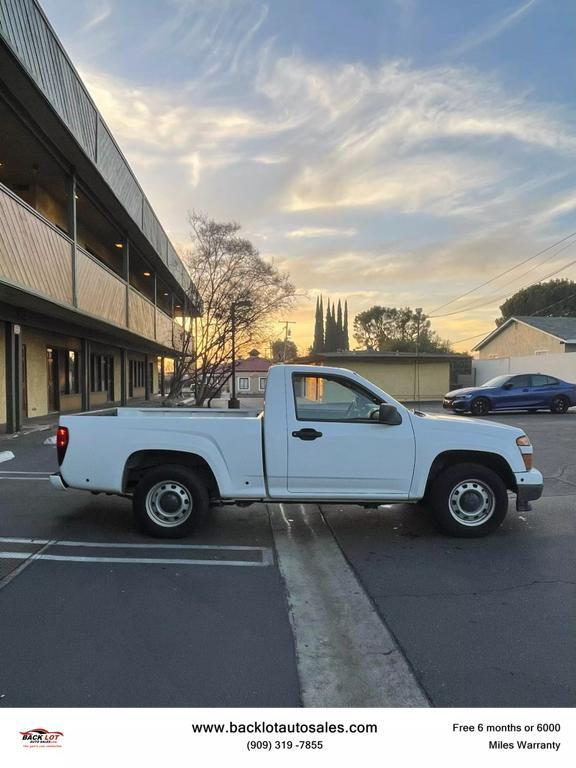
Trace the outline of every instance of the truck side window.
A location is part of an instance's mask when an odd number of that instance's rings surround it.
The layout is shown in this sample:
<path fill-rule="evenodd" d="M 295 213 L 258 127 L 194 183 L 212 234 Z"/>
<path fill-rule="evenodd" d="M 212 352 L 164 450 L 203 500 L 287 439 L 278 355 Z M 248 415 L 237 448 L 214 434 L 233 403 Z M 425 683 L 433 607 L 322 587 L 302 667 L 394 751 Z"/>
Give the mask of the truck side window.
<path fill-rule="evenodd" d="M 303 374 L 294 374 L 293 379 L 293 386 L 296 414 L 297 420 L 326 421 L 364 421 L 369 419 L 382 402 L 378 397 L 351 382 L 336 377 L 326 376 L 311 376 Z"/>

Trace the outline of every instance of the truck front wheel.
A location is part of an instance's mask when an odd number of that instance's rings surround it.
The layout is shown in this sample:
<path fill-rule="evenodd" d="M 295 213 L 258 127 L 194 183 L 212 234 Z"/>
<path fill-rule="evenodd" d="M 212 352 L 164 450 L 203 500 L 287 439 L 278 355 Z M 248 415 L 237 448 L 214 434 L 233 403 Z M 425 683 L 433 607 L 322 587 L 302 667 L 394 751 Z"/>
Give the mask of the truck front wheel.
<path fill-rule="evenodd" d="M 161 538 L 179 538 L 191 534 L 199 522 L 206 518 L 209 510 L 209 496 L 207 488 L 201 477 L 184 467 L 177 465 L 165 465 L 154 468 L 145 474 L 136 487 L 133 498 L 134 511 L 140 528 L 150 535 Z"/>
<path fill-rule="evenodd" d="M 500 476 L 491 469 L 482 465 L 465 463 L 451 466 L 443 470 L 434 481 L 430 493 L 430 500 L 437 524 L 441 531 L 452 536 L 470 538 L 488 535 L 500 526 L 506 516 L 508 508 L 508 497 L 506 487 Z"/>

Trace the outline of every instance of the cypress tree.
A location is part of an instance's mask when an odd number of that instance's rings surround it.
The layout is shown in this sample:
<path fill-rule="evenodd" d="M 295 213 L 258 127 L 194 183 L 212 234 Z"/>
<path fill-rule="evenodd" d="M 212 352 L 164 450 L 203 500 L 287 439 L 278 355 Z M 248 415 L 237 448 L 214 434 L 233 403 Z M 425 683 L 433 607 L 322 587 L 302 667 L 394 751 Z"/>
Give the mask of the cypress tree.
<path fill-rule="evenodd" d="M 333 346 L 334 342 L 333 325 L 333 321 L 330 300 L 328 299 L 326 312 L 325 331 L 324 347 L 324 351 L 329 352 L 334 351 Z"/>
<path fill-rule="evenodd" d="M 312 352 L 317 353 L 322 352 L 324 347 L 324 326 L 322 306 L 322 298 L 317 296 L 315 317 L 314 338 Z"/>
<path fill-rule="evenodd" d="M 343 327 L 342 340 L 342 348 L 345 352 L 349 350 L 349 343 L 348 320 L 348 312 L 347 301 L 346 299 L 344 309 Z"/>
<path fill-rule="evenodd" d="M 343 326 L 343 322 L 341 301 L 339 298 L 337 307 L 336 330 L 336 351 L 344 349 L 343 341 L 344 331 Z"/>

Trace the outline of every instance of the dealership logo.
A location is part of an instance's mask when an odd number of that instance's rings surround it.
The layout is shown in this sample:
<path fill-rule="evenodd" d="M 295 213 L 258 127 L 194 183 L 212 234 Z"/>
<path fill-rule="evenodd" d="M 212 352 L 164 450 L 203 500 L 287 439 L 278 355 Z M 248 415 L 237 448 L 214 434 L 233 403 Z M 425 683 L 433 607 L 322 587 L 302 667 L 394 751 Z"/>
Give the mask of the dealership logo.
<path fill-rule="evenodd" d="M 60 747 L 63 745 L 60 741 L 64 734 L 59 731 L 49 731 L 44 728 L 35 728 L 20 733 L 22 737 L 23 747 Z"/>

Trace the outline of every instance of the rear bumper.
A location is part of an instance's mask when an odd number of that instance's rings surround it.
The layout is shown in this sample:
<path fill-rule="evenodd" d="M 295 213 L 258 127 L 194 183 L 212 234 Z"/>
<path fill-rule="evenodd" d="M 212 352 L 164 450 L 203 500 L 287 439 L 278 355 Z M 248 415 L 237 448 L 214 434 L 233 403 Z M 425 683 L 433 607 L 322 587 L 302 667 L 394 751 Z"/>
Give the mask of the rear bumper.
<path fill-rule="evenodd" d="M 50 474 L 49 480 L 52 487 L 58 490 L 66 490 L 68 486 L 64 482 L 60 474 L 61 473 Z"/>
<path fill-rule="evenodd" d="M 530 508 L 530 502 L 538 499 L 542 496 L 543 490 L 543 478 L 541 473 L 535 469 L 521 473 L 515 473 L 517 489 L 517 499 L 516 506 L 518 511 L 528 511 Z"/>

